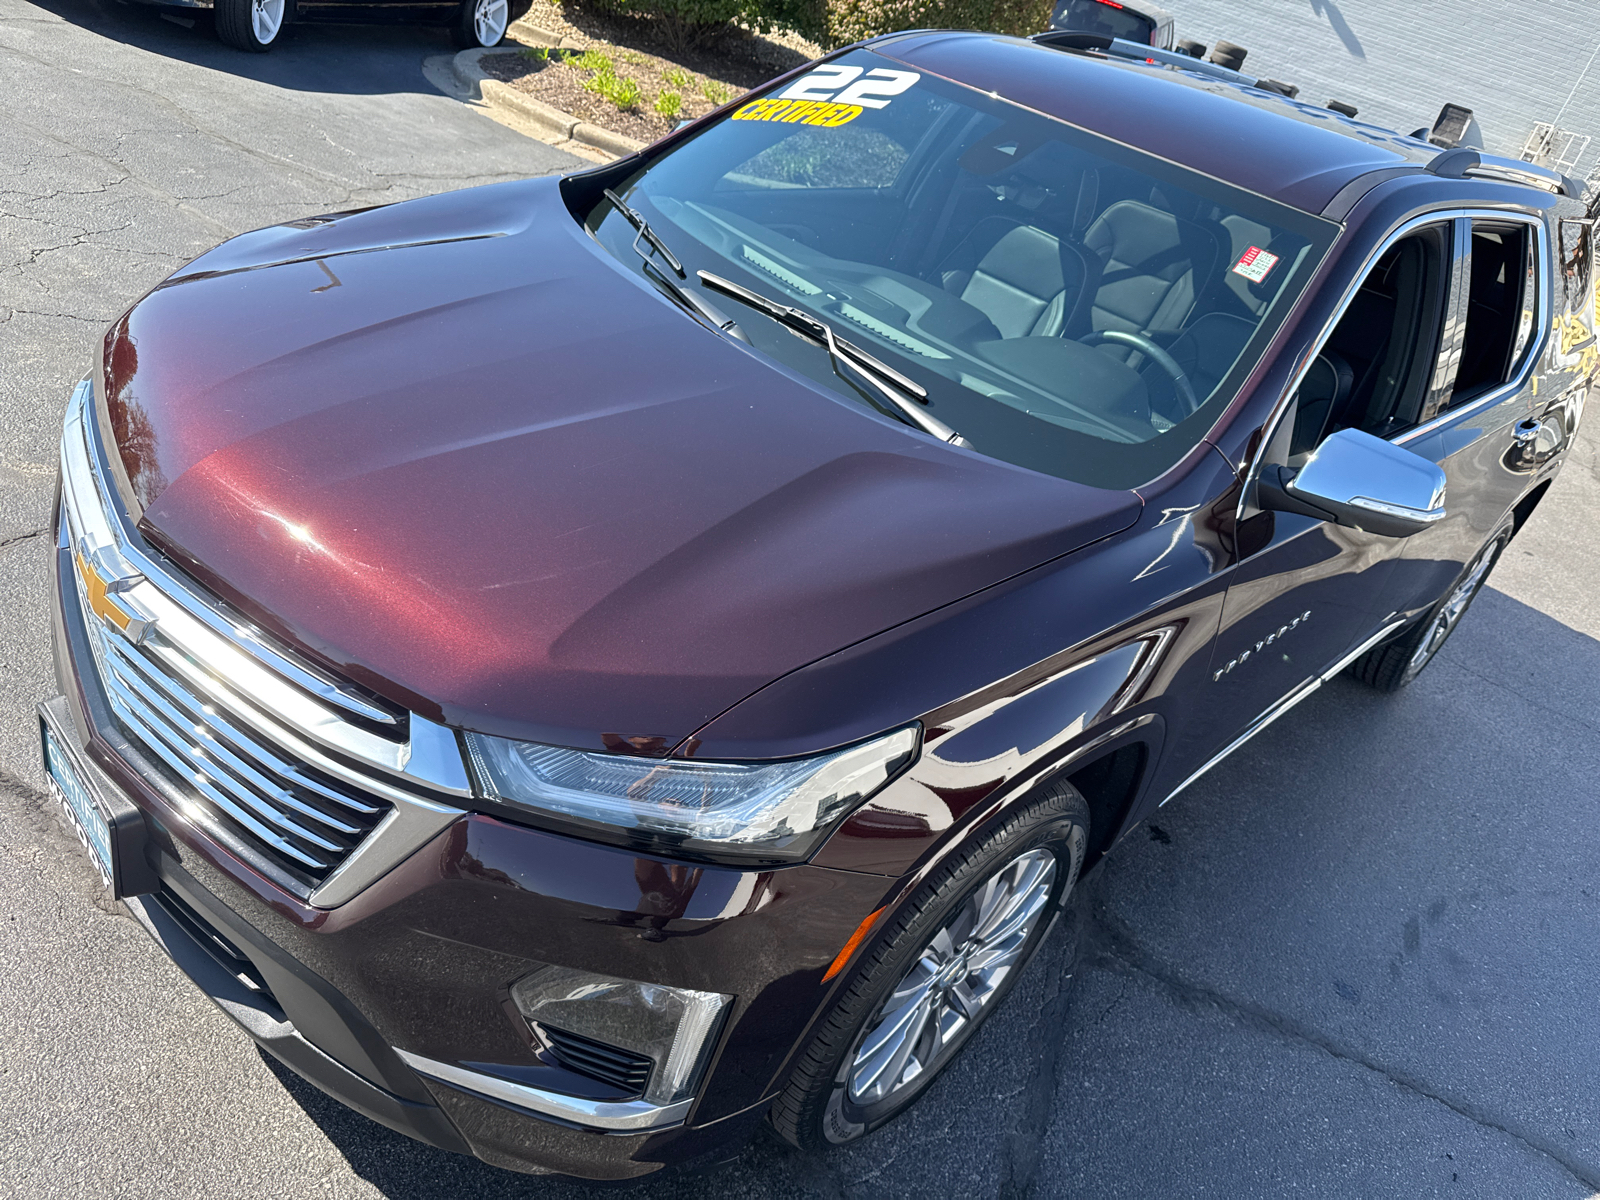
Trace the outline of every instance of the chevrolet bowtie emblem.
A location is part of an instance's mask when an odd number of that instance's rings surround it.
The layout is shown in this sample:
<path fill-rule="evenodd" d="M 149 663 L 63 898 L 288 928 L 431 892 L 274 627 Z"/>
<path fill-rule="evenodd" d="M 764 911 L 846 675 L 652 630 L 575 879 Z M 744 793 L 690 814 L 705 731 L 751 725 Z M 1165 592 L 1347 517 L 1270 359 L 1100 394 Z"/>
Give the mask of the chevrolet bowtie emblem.
<path fill-rule="evenodd" d="M 135 644 L 142 643 L 155 623 L 154 619 L 136 611 L 130 602 L 118 595 L 143 580 L 139 574 L 121 574 L 112 569 L 100 551 L 80 548 L 73 554 L 83 586 L 86 605 L 108 626 L 116 630 Z"/>

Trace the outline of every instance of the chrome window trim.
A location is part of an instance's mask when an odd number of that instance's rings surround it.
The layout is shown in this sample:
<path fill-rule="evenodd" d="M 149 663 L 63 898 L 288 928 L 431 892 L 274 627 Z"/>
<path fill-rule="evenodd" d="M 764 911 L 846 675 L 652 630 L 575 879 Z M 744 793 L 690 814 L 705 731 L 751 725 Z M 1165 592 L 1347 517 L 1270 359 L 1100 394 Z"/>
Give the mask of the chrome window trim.
<path fill-rule="evenodd" d="M 1452 392 L 1457 378 L 1464 349 L 1464 334 L 1467 321 L 1468 293 L 1471 265 L 1470 222 L 1462 218 L 1451 221 L 1451 240 L 1449 290 L 1432 376 L 1421 410 L 1419 424 L 1423 424 L 1437 416 Z"/>
<path fill-rule="evenodd" d="M 396 1054 L 408 1065 L 423 1075 L 458 1088 L 505 1103 L 537 1117 L 551 1118 L 593 1129 L 614 1132 L 652 1131 L 683 1124 L 693 1104 L 692 1097 L 663 1106 L 640 1100 L 605 1102 L 570 1096 L 513 1082 L 499 1077 L 434 1060 L 397 1048 Z"/>
<path fill-rule="evenodd" d="M 1450 409 L 1387 440 L 1401 447 L 1462 419 L 1496 406 L 1513 392 L 1520 391 L 1543 356 L 1549 334 L 1549 314 L 1553 311 L 1552 280 L 1548 267 L 1548 230 L 1542 216 L 1517 209 L 1451 207 L 1413 216 L 1392 229 L 1365 260 L 1337 306 L 1311 344 L 1263 424 L 1263 434 L 1245 472 L 1235 515 L 1236 521 L 1244 520 L 1264 459 L 1310 367 L 1345 314 L 1376 262 L 1397 240 L 1427 225 L 1475 219 L 1520 222 L 1534 227 L 1541 257 L 1533 336 L 1514 377 L 1504 385 L 1459 408 Z"/>

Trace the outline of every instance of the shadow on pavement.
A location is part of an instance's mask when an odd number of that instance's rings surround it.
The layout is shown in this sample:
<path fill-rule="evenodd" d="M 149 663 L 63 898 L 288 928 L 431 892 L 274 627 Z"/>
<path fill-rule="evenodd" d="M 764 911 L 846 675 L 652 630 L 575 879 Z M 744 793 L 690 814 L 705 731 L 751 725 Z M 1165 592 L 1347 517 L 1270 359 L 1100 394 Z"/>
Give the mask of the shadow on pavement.
<path fill-rule="evenodd" d="M 421 72 L 422 60 L 430 55 L 453 54 L 456 49 L 446 29 L 432 26 L 299 23 L 285 26 L 281 43 L 265 54 L 250 54 L 222 44 L 213 32 L 209 10 L 164 10 L 127 0 L 33 0 L 36 6 L 99 36 L 155 54 L 292 91 L 354 95 L 378 95 L 404 92 L 437 93 Z M 193 27 L 186 27 L 162 16 L 164 11 Z"/>

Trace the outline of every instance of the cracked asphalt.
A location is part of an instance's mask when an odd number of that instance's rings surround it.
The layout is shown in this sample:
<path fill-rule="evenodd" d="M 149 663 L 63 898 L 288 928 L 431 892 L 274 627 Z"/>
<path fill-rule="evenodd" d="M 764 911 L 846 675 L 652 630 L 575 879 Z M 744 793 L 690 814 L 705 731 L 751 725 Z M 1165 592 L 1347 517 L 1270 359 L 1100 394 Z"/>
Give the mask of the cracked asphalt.
<path fill-rule="evenodd" d="M 715 1175 L 646 1182 L 636 1196 L 1207 1196 L 1586 1197 L 1600 1192 L 1600 1008 L 1594 1000 L 1600 973 L 1600 602 L 1600 460 L 1588 438 L 1440 658 L 1405 695 L 1382 698 L 1345 679 L 1323 690 L 1131 835 L 1091 877 L 1009 1002 L 918 1107 L 869 1142 L 828 1157 L 803 1156 L 761 1138 Z M 270 57 L 233 54 L 204 34 L 106 0 L 0 1 L 0 671 L 0 1194 L 21 1196 L 570 1197 L 600 1193 L 567 1181 L 516 1176 L 412 1143 L 342 1108 L 260 1055 L 101 894 L 79 849 L 42 795 L 32 706 L 52 692 L 44 589 L 58 419 L 102 329 L 131 301 L 180 263 L 234 232 L 294 217 L 568 167 L 572 161 L 433 91 L 421 66 L 450 48 L 439 33 L 401 29 L 304 29 Z"/>

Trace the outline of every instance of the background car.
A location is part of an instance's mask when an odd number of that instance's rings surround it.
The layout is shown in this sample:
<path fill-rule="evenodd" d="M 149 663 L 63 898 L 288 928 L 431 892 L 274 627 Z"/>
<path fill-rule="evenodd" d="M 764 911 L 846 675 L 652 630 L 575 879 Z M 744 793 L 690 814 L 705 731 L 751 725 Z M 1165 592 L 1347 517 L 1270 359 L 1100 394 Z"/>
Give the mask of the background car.
<path fill-rule="evenodd" d="M 270 50 L 280 40 L 285 26 L 293 22 L 447 25 L 457 45 L 466 48 L 499 45 L 511 23 L 526 13 L 532 0 L 455 0 L 443 3 L 402 3 L 397 0 L 364 0 L 354 3 L 343 0 L 175 0 L 159 0 L 156 7 L 214 11 L 216 35 L 225 43 L 242 50 L 260 53 Z"/>
<path fill-rule="evenodd" d="M 1050 27 L 1054 30 L 1093 34 L 1145 44 L 1164 49 L 1173 49 L 1175 23 L 1172 15 L 1153 5 L 1115 0 L 1059 0 L 1053 12 Z"/>

